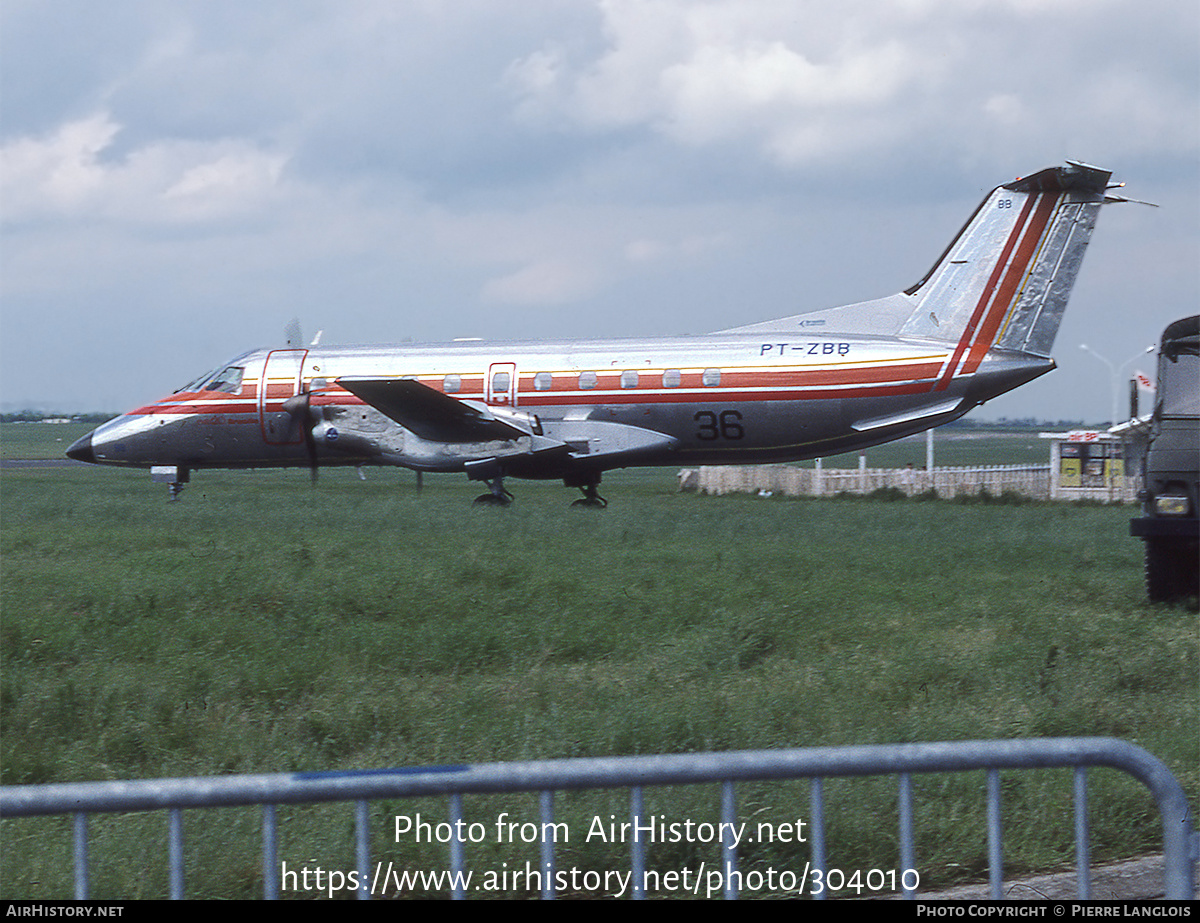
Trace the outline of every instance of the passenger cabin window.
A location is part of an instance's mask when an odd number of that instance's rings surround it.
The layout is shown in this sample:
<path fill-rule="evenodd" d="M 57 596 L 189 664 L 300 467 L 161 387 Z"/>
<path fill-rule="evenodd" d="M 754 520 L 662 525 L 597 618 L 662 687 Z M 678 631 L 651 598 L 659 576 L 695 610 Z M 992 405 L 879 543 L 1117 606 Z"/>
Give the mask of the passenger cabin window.
<path fill-rule="evenodd" d="M 446 393 L 456 393 L 460 391 L 461 387 L 461 376 L 457 374 L 447 374 L 443 380 L 443 391 Z"/>
<path fill-rule="evenodd" d="M 538 391 L 546 391 L 551 390 L 553 381 L 551 373 L 545 372 L 540 372 L 535 375 L 534 380 L 534 388 Z"/>
<path fill-rule="evenodd" d="M 664 371 L 663 376 L 663 386 L 670 388 L 679 387 L 681 383 L 681 371 L 677 369 L 669 369 Z"/>
<path fill-rule="evenodd" d="M 626 370 L 621 373 L 620 380 L 621 387 L 624 389 L 632 389 L 637 387 L 639 382 L 639 375 L 637 370 Z"/>
<path fill-rule="evenodd" d="M 711 368 L 705 369 L 702 375 L 702 384 L 707 387 L 715 387 L 720 385 L 721 377 L 721 373 L 720 369 Z"/>
<path fill-rule="evenodd" d="M 510 382 L 510 372 L 502 371 L 494 374 L 492 381 L 492 389 L 494 393 L 505 393 L 509 390 Z"/>
<path fill-rule="evenodd" d="M 582 390 L 588 390 L 596 388 L 598 381 L 596 372 L 592 371 L 586 371 L 579 374 L 579 388 Z"/>

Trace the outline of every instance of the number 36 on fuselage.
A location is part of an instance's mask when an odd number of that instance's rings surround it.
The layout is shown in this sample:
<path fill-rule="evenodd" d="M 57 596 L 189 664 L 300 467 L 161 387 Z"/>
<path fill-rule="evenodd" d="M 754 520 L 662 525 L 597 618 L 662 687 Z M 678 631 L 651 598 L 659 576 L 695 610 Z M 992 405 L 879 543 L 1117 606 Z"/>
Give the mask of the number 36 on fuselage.
<path fill-rule="evenodd" d="M 852 451 L 921 431 L 959 417 L 979 404 L 1052 370 L 1051 348 L 1100 206 L 1123 198 L 1109 194 L 1110 172 L 1070 162 L 997 187 L 983 201 L 932 268 L 915 286 L 885 298 L 684 338 L 505 342 L 461 341 L 442 345 L 289 347 L 246 352 L 178 391 L 102 425 L 69 448 L 70 457 L 94 463 L 149 468 L 176 493 L 194 469 L 346 465 L 395 465 L 422 471 L 459 471 L 490 486 L 481 500 L 507 503 L 506 477 L 559 479 L 584 491 L 584 503 L 603 503 L 596 490 L 604 470 L 630 466 L 778 462 Z"/>

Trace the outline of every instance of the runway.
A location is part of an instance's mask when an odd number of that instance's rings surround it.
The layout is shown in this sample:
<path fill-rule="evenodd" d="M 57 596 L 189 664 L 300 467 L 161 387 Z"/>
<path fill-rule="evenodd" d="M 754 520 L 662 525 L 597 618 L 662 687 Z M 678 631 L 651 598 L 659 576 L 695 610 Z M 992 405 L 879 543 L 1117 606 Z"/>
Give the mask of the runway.
<path fill-rule="evenodd" d="M 7 469 L 34 469 L 43 468 L 90 467 L 86 463 L 64 458 L 62 459 L 0 459 L 0 470 Z"/>

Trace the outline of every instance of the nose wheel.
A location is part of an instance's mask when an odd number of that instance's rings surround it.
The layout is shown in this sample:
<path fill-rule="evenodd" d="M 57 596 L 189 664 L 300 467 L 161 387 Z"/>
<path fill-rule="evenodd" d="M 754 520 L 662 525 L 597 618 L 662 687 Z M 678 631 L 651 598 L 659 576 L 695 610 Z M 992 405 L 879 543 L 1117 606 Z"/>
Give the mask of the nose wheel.
<path fill-rule="evenodd" d="M 181 492 L 190 479 L 190 470 L 184 467 L 171 465 L 173 466 L 151 466 L 152 483 L 164 483 L 168 485 L 169 501 L 177 501 Z"/>

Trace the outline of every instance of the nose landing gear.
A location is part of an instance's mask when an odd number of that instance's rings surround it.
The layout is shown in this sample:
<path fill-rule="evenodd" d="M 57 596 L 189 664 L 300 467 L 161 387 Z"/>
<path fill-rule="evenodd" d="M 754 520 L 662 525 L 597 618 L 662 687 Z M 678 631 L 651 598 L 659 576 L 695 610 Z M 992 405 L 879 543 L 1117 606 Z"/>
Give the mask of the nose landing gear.
<path fill-rule="evenodd" d="M 152 483 L 164 483 L 168 485 L 170 501 L 177 501 L 181 492 L 190 479 L 190 471 L 186 468 L 174 466 L 152 466 L 151 471 Z"/>

